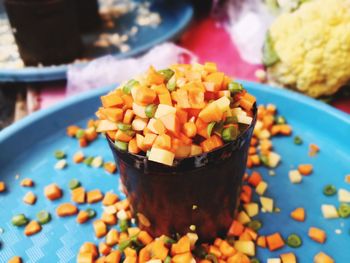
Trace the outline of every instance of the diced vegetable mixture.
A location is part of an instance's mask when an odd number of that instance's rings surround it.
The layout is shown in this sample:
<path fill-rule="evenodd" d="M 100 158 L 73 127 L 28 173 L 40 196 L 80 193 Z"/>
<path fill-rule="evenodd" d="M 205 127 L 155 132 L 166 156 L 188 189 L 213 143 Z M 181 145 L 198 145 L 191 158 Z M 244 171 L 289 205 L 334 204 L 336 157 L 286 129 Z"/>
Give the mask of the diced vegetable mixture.
<path fill-rule="evenodd" d="M 102 105 L 96 113 L 99 120 L 96 131 L 105 133 L 114 143 L 116 148 L 122 151 L 127 151 L 133 154 L 144 154 L 149 160 L 172 166 L 174 158 L 184 158 L 208 152 L 220 147 L 226 143 L 235 140 L 252 123 L 254 116 L 253 112 L 256 99 L 239 84 L 218 70 L 216 64 L 212 63 L 202 64 L 175 64 L 166 69 L 158 70 L 152 67 L 144 74 L 123 84 L 106 95 L 101 97 Z"/>

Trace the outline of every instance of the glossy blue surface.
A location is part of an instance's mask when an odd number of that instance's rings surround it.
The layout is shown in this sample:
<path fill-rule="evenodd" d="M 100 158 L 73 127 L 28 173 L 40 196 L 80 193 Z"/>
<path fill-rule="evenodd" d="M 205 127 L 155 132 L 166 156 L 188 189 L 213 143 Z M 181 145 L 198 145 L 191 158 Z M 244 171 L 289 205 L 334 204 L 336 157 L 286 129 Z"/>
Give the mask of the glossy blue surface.
<path fill-rule="evenodd" d="M 75 256 L 81 244 L 85 241 L 93 241 L 97 243 L 91 224 L 78 225 L 73 218 L 58 219 L 54 214 L 57 204 L 70 199 L 67 183 L 72 178 L 78 178 L 87 190 L 98 188 L 105 192 L 111 190 L 118 192 L 118 175 L 109 175 L 101 169 L 89 168 L 82 164 L 74 165 L 71 160 L 73 153 L 78 150 L 77 142 L 65 135 L 66 125 L 78 123 L 83 125 L 99 105 L 99 96 L 108 90 L 100 89 L 69 100 L 57 106 L 36 113 L 0 132 L 0 179 L 5 181 L 9 189 L 7 193 L 0 193 L 0 227 L 4 229 L 4 233 L 0 235 L 0 239 L 3 244 L 0 250 L 0 262 L 4 262 L 14 255 L 21 255 L 25 262 L 75 262 Z M 350 219 L 337 219 L 329 220 L 323 219 L 320 208 L 323 203 L 338 205 L 337 197 L 325 197 L 322 193 L 322 187 L 330 182 L 340 188 L 350 189 L 350 185 L 344 182 L 344 176 L 350 173 L 350 117 L 324 104 L 295 93 L 244 81 L 245 86 L 257 97 L 259 103 L 275 103 L 281 115 L 285 116 L 293 128 L 293 134 L 302 136 L 304 145 L 298 146 L 293 143 L 293 137 L 282 137 L 272 139 L 276 150 L 282 157 L 282 163 L 277 167 L 275 176 L 269 176 L 267 168 L 258 168 L 269 185 L 266 196 L 274 198 L 277 207 L 281 209 L 281 213 L 267 214 L 260 213 L 258 217 L 265 224 L 259 233 L 266 235 L 279 231 L 285 238 L 292 233 L 298 233 L 303 239 L 303 247 L 295 249 L 287 247 L 272 253 L 265 249 L 258 249 L 257 256 L 264 263 L 268 257 L 278 257 L 279 254 L 290 251 L 295 252 L 300 262 L 311 262 L 314 255 L 321 250 L 335 258 L 336 262 L 345 263 L 350 262 L 350 255 L 348 251 L 350 243 Z M 50 211 L 53 215 L 52 222 L 44 226 L 42 232 L 29 238 L 24 236 L 23 229 L 14 227 L 10 223 L 11 217 L 18 213 L 24 213 L 34 220 L 36 212 L 43 209 Z M 301 163 L 314 163 L 314 174 L 303 178 L 301 185 L 292 185 L 288 178 L 288 171 Z M 37 185 L 31 190 L 39 197 L 37 203 L 33 207 L 23 204 L 22 197 L 31 189 L 19 187 L 20 178 L 31 177 Z M 105 160 L 112 160 L 112 156 L 104 139 L 100 138 L 89 147 L 82 149 L 86 155 L 103 156 Z M 43 186 L 53 182 L 59 184 L 64 191 L 63 200 L 50 202 L 43 195 Z M 306 234 L 310 226 L 320 227 L 326 231 L 328 236 L 326 243 L 322 245 L 310 240 Z M 52 153 L 57 149 L 65 150 L 68 155 L 68 168 L 59 172 L 53 168 L 56 161 Z M 291 220 L 288 215 L 293 209 L 300 206 L 305 207 L 307 214 L 306 222 L 302 223 Z M 308 143 L 315 143 L 320 146 L 321 152 L 315 157 L 308 157 Z M 101 216 L 101 204 L 91 205 Z M 340 229 L 342 234 L 335 234 L 335 229 Z M 14 178 L 16 174 L 20 175 L 19 179 Z M 79 207 L 86 208 L 87 204 Z"/>
<path fill-rule="evenodd" d="M 157 28 L 147 27 L 138 27 L 139 30 L 135 37 L 131 37 L 128 42 L 130 50 L 124 53 L 114 53 L 115 57 L 122 59 L 128 57 L 135 56 L 140 54 L 160 43 L 177 38 L 191 21 L 193 14 L 193 9 L 192 5 L 184 1 L 175 1 L 171 4 L 167 3 L 164 1 L 154 5 L 152 9 L 160 14 L 162 18 L 161 24 Z M 61 80 L 66 78 L 67 65 L 60 65 L 62 66 L 41 67 L 43 68 L 29 67 L 21 69 L 0 69 L 0 82 L 39 82 L 46 81 Z M 122 32 L 129 30 L 134 23 L 134 17 L 131 15 L 125 15 L 118 20 L 118 29 Z M 5 11 L 1 8 L 2 0 L 0 0 L 0 14 Z"/>

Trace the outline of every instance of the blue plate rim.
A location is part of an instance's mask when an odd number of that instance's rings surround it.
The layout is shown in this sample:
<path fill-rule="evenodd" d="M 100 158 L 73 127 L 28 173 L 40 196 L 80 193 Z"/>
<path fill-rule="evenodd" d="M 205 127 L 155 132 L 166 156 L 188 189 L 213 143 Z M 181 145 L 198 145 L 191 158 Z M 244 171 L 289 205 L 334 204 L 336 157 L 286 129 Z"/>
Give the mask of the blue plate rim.
<path fill-rule="evenodd" d="M 30 67 L 22 69 L 0 69 L 0 82 L 36 82 L 53 81 L 66 79 L 66 75 L 68 68 L 71 64 L 66 65 L 52 66 L 45 67 L 41 69 Z M 170 29 L 167 34 L 165 34 L 141 46 L 136 47 L 129 51 L 124 53 L 120 53 L 113 56 L 119 59 L 123 59 L 128 57 L 132 57 L 141 54 L 145 52 L 154 46 L 169 40 L 175 39 L 179 34 L 181 34 L 190 23 L 193 17 L 194 11 L 193 7 L 190 3 L 182 2 L 183 16 L 179 23 L 177 27 Z M 82 63 L 78 63 L 75 65 L 84 65 L 88 64 L 83 62 Z"/>
<path fill-rule="evenodd" d="M 46 109 L 41 110 L 30 115 L 19 121 L 0 131 L 0 144 L 12 136 L 13 133 L 24 128 L 28 125 L 32 124 L 37 121 L 46 117 L 51 114 L 57 112 L 66 107 L 71 106 L 87 99 L 102 95 L 117 85 L 111 85 L 106 87 L 98 88 L 94 90 L 83 93 L 83 94 L 66 99 L 66 100 Z M 335 108 L 327 104 L 298 93 L 284 89 L 277 88 L 262 84 L 243 80 L 239 80 L 244 86 L 249 87 L 246 89 L 263 89 L 265 92 L 274 94 L 281 97 L 288 98 L 323 112 L 340 121 L 346 123 L 350 126 L 350 115 Z"/>

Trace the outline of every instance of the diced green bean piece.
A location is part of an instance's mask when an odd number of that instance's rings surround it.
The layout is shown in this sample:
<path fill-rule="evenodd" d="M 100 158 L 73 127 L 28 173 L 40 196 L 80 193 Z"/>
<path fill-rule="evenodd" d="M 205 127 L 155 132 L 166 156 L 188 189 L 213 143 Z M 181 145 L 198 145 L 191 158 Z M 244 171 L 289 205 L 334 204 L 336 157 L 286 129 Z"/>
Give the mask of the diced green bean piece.
<path fill-rule="evenodd" d="M 248 227 L 255 231 L 257 231 L 262 227 L 262 223 L 260 221 L 256 220 L 254 220 L 250 221 L 247 225 Z"/>
<path fill-rule="evenodd" d="M 170 81 L 168 80 L 173 76 L 175 72 L 172 70 L 168 68 L 167 69 L 159 70 L 158 73 L 159 73 L 164 77 L 166 81 Z"/>
<path fill-rule="evenodd" d="M 230 82 L 228 85 L 228 90 L 233 94 L 239 93 L 243 91 L 243 87 L 240 83 L 234 82 Z"/>
<path fill-rule="evenodd" d="M 88 208 L 85 210 L 88 214 L 89 219 L 94 218 L 96 215 L 96 211 L 94 209 Z"/>
<path fill-rule="evenodd" d="M 209 137 L 211 136 L 214 128 L 216 124 L 216 122 L 212 122 L 208 124 L 207 129 L 207 133 Z"/>
<path fill-rule="evenodd" d="M 56 150 L 54 153 L 55 158 L 59 160 L 62 159 L 64 159 L 66 156 L 64 152 L 60 150 Z"/>
<path fill-rule="evenodd" d="M 115 147 L 120 150 L 123 151 L 127 151 L 128 147 L 128 143 L 120 141 L 117 141 L 116 139 L 115 143 Z"/>
<path fill-rule="evenodd" d="M 128 221 L 124 219 L 120 220 L 119 221 L 119 225 L 121 232 L 126 232 L 128 228 L 129 224 L 128 226 Z"/>
<path fill-rule="evenodd" d="M 293 248 L 297 248 L 301 246 L 302 245 L 302 241 L 300 237 L 299 236 L 295 234 L 290 234 L 292 235 L 289 235 L 286 242 L 288 246 L 292 247 Z"/>
<path fill-rule="evenodd" d="M 119 122 L 117 125 L 118 129 L 122 131 L 127 131 L 132 129 L 132 126 L 128 124 L 126 124 Z"/>
<path fill-rule="evenodd" d="M 72 190 L 77 188 L 81 185 L 79 181 L 76 179 L 71 179 L 68 184 L 69 188 Z"/>
<path fill-rule="evenodd" d="M 38 220 L 39 223 L 42 224 L 42 225 L 47 223 L 50 222 L 51 218 L 51 216 L 47 211 L 43 210 L 39 212 L 38 212 L 36 216 Z"/>
<path fill-rule="evenodd" d="M 323 190 L 324 195 L 328 196 L 332 196 L 336 194 L 337 192 L 337 190 L 335 186 L 330 184 L 329 184 L 325 186 Z"/>
<path fill-rule="evenodd" d="M 303 141 L 300 136 L 295 136 L 294 139 L 294 144 L 299 145 L 300 145 L 304 142 Z"/>
<path fill-rule="evenodd" d="M 339 216 L 343 218 L 347 218 L 350 217 L 350 205 L 348 204 L 342 203 L 339 208 L 338 210 Z"/>
<path fill-rule="evenodd" d="M 132 94 L 131 93 L 132 88 L 140 84 L 139 83 L 139 82 L 133 79 L 131 80 L 130 80 L 124 85 L 123 90 L 124 93 L 130 95 L 128 94 Z"/>
<path fill-rule="evenodd" d="M 157 105 L 153 104 L 150 104 L 146 106 L 145 109 L 145 113 L 148 118 L 153 118 L 157 109 Z"/>
<path fill-rule="evenodd" d="M 222 139 L 225 141 L 232 141 L 236 139 L 238 135 L 238 131 L 237 127 L 233 126 L 229 126 L 231 127 L 228 127 L 224 129 L 223 128 L 222 135 Z"/>
<path fill-rule="evenodd" d="M 76 133 L 76 135 L 75 135 L 77 139 L 80 139 L 84 137 L 85 133 L 86 132 L 82 129 L 79 129 Z"/>
<path fill-rule="evenodd" d="M 15 216 L 12 219 L 12 224 L 16 226 L 23 226 L 27 224 L 29 220 L 28 220 L 24 214 L 19 214 Z"/>

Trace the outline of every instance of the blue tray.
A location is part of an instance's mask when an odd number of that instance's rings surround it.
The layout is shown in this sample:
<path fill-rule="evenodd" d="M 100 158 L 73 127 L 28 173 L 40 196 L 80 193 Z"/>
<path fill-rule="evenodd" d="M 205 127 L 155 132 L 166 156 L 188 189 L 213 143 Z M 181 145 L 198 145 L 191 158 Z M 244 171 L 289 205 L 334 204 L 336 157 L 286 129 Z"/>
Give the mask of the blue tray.
<path fill-rule="evenodd" d="M 99 96 L 108 90 L 108 88 L 94 91 L 68 100 L 60 105 L 36 113 L 0 132 L 0 180 L 4 180 L 9 188 L 8 192 L 0 194 L 0 227 L 4 228 L 4 233 L 0 235 L 0 239 L 3 244 L 0 250 L 0 262 L 4 262 L 14 255 L 21 255 L 25 262 L 75 262 L 75 256 L 81 244 L 85 241 L 97 242 L 92 229 L 92 224 L 78 225 L 73 218 L 58 219 L 55 215 L 55 208 L 59 202 L 69 201 L 68 181 L 72 178 L 78 178 L 88 190 L 99 188 L 105 192 L 111 190 L 119 192 L 119 175 L 109 175 L 101 169 L 88 168 L 84 165 L 74 165 L 71 160 L 72 155 L 78 149 L 77 142 L 64 134 L 67 125 L 78 123 L 84 126 L 87 119 L 93 116 L 94 111 L 100 105 Z M 330 182 L 340 188 L 350 189 L 350 185 L 344 182 L 344 176 L 350 173 L 350 117 L 324 104 L 295 93 L 245 81 L 245 85 L 258 99 L 259 103 L 273 103 L 277 105 L 281 115 L 285 116 L 294 129 L 294 135 L 300 135 L 305 143 L 300 146 L 294 145 L 293 137 L 273 138 L 274 146 L 282 156 L 282 163 L 276 170 L 276 177 L 269 176 L 267 168 L 259 168 L 269 186 L 267 195 L 276 200 L 276 206 L 282 209 L 280 213 L 258 215 L 265 223 L 260 233 L 265 235 L 279 231 L 285 237 L 294 232 L 302 236 L 303 246 L 297 249 L 287 247 L 275 252 L 270 252 L 266 249 L 258 249 L 257 257 L 265 262 L 267 257 L 278 257 L 282 252 L 294 251 L 301 262 L 311 262 L 314 255 L 321 250 L 328 253 L 339 263 L 350 263 L 350 255 L 348 251 L 350 243 L 350 219 L 339 219 L 327 220 L 322 217 L 320 208 L 323 203 L 338 204 L 337 197 L 325 197 L 322 193 L 322 187 Z M 31 218 L 35 218 L 35 214 L 44 208 L 53 214 L 52 222 L 44 226 L 40 233 L 31 237 L 25 237 L 21 228 L 13 227 L 10 222 L 12 216 L 18 213 L 24 213 Z M 314 167 L 314 174 L 303 178 L 301 185 L 292 185 L 288 178 L 288 171 L 300 163 L 312 163 Z M 38 202 L 33 206 L 24 205 L 21 198 L 29 190 L 19 186 L 20 179 L 26 177 L 32 178 L 36 184 L 33 190 L 38 195 Z M 86 155 L 101 155 L 106 160 L 113 160 L 105 139 L 100 138 L 90 147 L 83 149 Z M 64 199 L 57 202 L 50 202 L 43 195 L 43 187 L 53 182 L 59 184 L 64 190 Z M 326 243 L 322 245 L 310 240 L 306 234 L 310 226 L 322 227 L 329 234 Z M 64 171 L 58 171 L 53 168 L 56 161 L 52 154 L 57 148 L 67 152 L 69 165 Z M 305 207 L 307 212 L 306 222 L 302 223 L 291 220 L 288 215 L 293 209 L 300 206 Z M 315 143 L 320 146 L 321 150 L 317 157 L 308 157 L 308 143 Z M 101 204 L 90 205 L 101 215 Z M 340 229 L 343 233 L 335 234 L 335 229 Z M 21 175 L 17 180 L 15 174 Z M 85 208 L 89 205 L 84 205 L 80 208 Z"/>
<path fill-rule="evenodd" d="M 139 30 L 136 36 L 131 38 L 128 42 L 130 47 L 130 51 L 123 53 L 117 52 L 113 54 L 116 57 L 121 59 L 138 55 L 150 49 L 156 45 L 166 41 L 176 39 L 190 23 L 193 15 L 193 8 L 191 4 L 185 1 L 172 1 L 171 4 L 166 1 L 159 1 L 152 6 L 152 10 L 159 13 L 162 17 L 162 21 L 159 26 L 155 28 L 149 27 L 139 27 Z M 61 66 L 35 67 L 28 67 L 21 69 L 0 69 L 0 82 L 39 82 L 61 80 L 66 78 L 67 65 L 59 65 Z M 134 22 L 134 15 L 123 15 L 118 21 L 118 29 L 123 32 L 124 31 L 131 28 Z M 4 0 L 0 0 L 0 16 L 5 12 L 2 6 Z"/>

